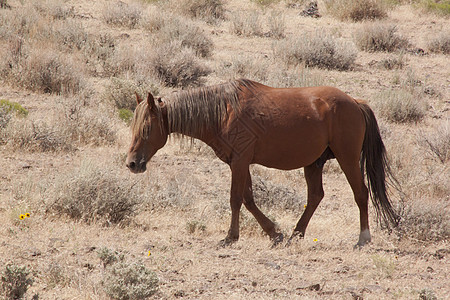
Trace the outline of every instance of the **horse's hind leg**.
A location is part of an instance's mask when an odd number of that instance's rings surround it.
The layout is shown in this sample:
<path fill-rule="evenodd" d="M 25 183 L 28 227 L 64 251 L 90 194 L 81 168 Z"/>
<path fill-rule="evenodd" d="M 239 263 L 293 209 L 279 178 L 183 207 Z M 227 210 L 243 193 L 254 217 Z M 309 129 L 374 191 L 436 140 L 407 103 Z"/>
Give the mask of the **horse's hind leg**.
<path fill-rule="evenodd" d="M 302 239 L 304 237 L 306 228 L 314 212 L 323 198 L 324 194 L 322 180 L 322 175 L 323 165 L 318 167 L 315 163 L 304 168 L 305 180 L 306 178 L 308 192 L 307 199 L 307 204 L 306 208 L 296 226 L 292 235 L 289 240 L 289 243 L 294 237 L 298 236 Z"/>
<path fill-rule="evenodd" d="M 368 215 L 368 190 L 364 182 L 364 179 L 359 166 L 359 161 L 355 159 L 348 161 L 346 159 L 337 157 L 337 159 L 352 189 L 354 196 L 354 198 L 359 208 L 360 214 L 360 233 L 358 242 L 356 246 L 362 246 L 371 241 L 371 237 L 369 228 Z"/>
<path fill-rule="evenodd" d="M 252 214 L 263 229 L 269 236 L 275 244 L 277 244 L 283 241 L 283 234 L 276 231 L 276 227 L 274 223 L 268 218 L 264 215 L 256 205 L 254 201 L 252 188 L 252 184 L 250 172 L 248 172 L 245 190 L 244 191 L 244 204 L 248 211 L 252 213 Z"/>

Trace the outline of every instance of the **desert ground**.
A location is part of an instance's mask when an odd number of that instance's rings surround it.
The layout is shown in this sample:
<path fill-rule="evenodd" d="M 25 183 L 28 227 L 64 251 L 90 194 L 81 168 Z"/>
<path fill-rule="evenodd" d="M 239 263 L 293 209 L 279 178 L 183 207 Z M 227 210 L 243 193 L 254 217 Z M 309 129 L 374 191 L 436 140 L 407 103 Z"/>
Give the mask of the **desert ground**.
<path fill-rule="evenodd" d="M 361 21 L 340 15 L 353 1 L 335 1 L 342 6 L 318 0 L 318 16 L 305 13 L 310 1 L 193 0 L 171 1 L 7 0 L 0 3 L 0 156 L 0 246 L 1 298 L 12 299 L 288 299 L 450 299 L 450 85 L 448 1 L 434 1 L 448 10 L 431 10 L 420 1 L 373 1 L 383 13 Z M 239 241 L 223 248 L 218 242 L 227 234 L 231 213 L 229 206 L 230 170 L 204 143 L 174 136 L 150 161 L 144 174 L 132 174 L 124 164 L 131 137 L 129 119 L 135 105 L 134 91 L 144 96 L 149 91 L 164 98 L 179 90 L 216 84 L 243 77 L 277 87 L 333 85 L 355 98 L 365 99 L 375 111 L 393 172 L 402 190 L 391 190 L 391 201 L 402 218 L 399 228 L 389 231 L 376 221 L 374 206 L 369 205 L 372 242 L 361 248 L 354 248 L 359 235 L 359 212 L 348 184 L 335 159 L 326 163 L 323 177 L 325 196 L 311 220 L 304 239 L 295 240 L 291 246 L 273 245 L 248 211 L 241 209 Z M 306 185 L 302 170 L 283 171 L 252 165 L 254 200 L 288 238 L 306 206 Z"/>

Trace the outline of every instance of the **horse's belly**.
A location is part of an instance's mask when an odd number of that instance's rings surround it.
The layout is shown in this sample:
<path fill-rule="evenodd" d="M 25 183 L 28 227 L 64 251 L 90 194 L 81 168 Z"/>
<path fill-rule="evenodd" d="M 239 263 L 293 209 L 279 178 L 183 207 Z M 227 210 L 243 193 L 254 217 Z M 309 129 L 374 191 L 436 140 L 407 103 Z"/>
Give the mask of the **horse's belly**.
<path fill-rule="evenodd" d="M 295 135 L 291 136 L 290 134 L 280 135 L 270 138 L 266 138 L 255 143 L 253 163 L 259 164 L 271 168 L 286 170 L 290 170 L 308 166 L 318 159 L 328 145 L 328 140 L 325 132 L 313 132 L 313 134 L 303 135 Z"/>

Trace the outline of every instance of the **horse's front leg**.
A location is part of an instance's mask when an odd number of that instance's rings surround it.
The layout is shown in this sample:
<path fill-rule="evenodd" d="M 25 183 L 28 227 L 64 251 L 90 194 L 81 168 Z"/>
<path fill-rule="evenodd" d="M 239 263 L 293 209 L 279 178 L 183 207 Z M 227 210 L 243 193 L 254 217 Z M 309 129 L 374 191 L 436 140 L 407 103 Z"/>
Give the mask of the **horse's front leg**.
<path fill-rule="evenodd" d="M 243 203 L 244 193 L 244 189 L 246 185 L 247 174 L 249 166 L 248 164 L 237 163 L 233 163 L 230 165 L 232 174 L 232 179 L 230 197 L 231 215 L 232 213 L 230 227 L 227 235 L 225 239 L 221 241 L 221 244 L 225 246 L 234 242 L 239 239 L 239 216 L 241 207 Z"/>

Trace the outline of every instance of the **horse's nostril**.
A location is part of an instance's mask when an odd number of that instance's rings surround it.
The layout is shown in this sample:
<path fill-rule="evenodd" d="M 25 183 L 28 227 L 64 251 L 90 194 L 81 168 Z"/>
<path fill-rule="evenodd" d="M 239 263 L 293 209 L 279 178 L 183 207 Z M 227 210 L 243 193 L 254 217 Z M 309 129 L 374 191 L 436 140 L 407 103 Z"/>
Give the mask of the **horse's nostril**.
<path fill-rule="evenodd" d="M 130 169 L 134 169 L 136 167 L 136 163 L 135 162 L 131 162 L 126 166 Z"/>

